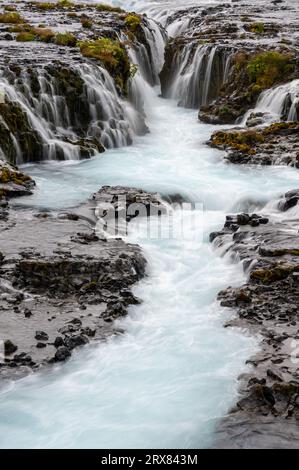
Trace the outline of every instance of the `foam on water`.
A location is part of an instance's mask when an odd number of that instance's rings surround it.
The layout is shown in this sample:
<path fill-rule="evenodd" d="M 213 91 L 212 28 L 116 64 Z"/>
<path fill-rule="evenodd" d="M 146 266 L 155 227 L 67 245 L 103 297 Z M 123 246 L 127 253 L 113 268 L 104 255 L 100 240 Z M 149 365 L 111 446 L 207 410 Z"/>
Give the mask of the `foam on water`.
<path fill-rule="evenodd" d="M 129 315 L 117 324 L 126 331 L 124 335 L 110 338 L 106 343 L 90 345 L 76 352 L 67 364 L 23 379 L 0 393 L 0 447 L 61 448 L 200 448 L 212 445 L 215 427 L 237 398 L 238 374 L 246 370 L 245 361 L 256 349 L 258 342 L 238 330 L 222 328 L 230 313 L 220 308 L 215 300 L 217 292 L 228 285 L 239 285 L 244 279 L 241 266 L 219 256 L 208 242 L 208 233 L 222 226 L 227 212 L 259 207 L 275 212 L 275 207 L 266 203 L 283 192 L 298 186 L 298 173 L 292 168 L 260 168 L 240 167 L 223 163 L 221 153 L 205 144 L 214 128 L 198 122 L 196 112 L 177 107 L 175 102 L 159 98 L 156 91 L 146 86 L 147 117 L 151 133 L 136 139 L 133 146 L 109 151 L 90 160 L 27 165 L 26 170 L 37 180 L 37 190 L 33 196 L 17 201 L 18 205 L 48 208 L 71 207 L 82 201 L 103 184 L 124 184 L 167 194 L 180 193 L 188 200 L 203 203 L 204 211 L 197 210 L 197 225 L 186 225 L 189 237 L 173 239 L 151 239 L 146 237 L 146 219 L 141 223 L 131 223 L 128 241 L 141 244 L 148 262 L 148 277 L 135 287 L 135 294 L 143 299 L 143 304 L 129 308 Z M 182 213 L 176 211 L 173 222 L 175 227 L 181 227 Z"/>
<path fill-rule="evenodd" d="M 223 323 L 230 314 L 221 309 L 215 301 L 217 291 L 230 284 L 241 284 L 243 275 L 240 266 L 232 264 L 226 258 L 219 258 L 207 241 L 208 233 L 223 224 L 225 213 L 230 210 L 237 210 L 250 200 L 252 205 L 264 204 L 280 190 L 295 188 L 299 180 L 295 170 L 288 168 L 242 168 L 222 163 L 222 153 L 209 148 L 205 143 L 213 128 L 198 123 L 195 112 L 176 107 L 174 102 L 160 98 L 151 90 L 152 110 L 148 111 L 151 134 L 138 140 L 133 147 L 109 151 L 89 161 L 41 164 L 26 167 L 38 182 L 38 189 L 32 197 L 21 200 L 22 204 L 44 207 L 63 207 L 78 203 L 103 184 L 125 184 L 169 193 L 180 193 L 190 200 L 204 203 L 205 211 L 199 213 L 200 223 L 196 228 L 190 226 L 190 239 L 146 239 L 144 224 L 132 225 L 128 239 L 141 245 L 149 262 L 149 277 L 136 287 L 135 293 L 144 300 L 141 306 L 130 308 L 128 317 L 119 323 L 126 331 L 125 336 L 112 338 L 105 344 L 89 346 L 78 352 L 68 364 L 51 372 L 43 373 L 22 380 L 0 395 L 0 431 L 2 447 L 95 447 L 99 448 L 136 447 L 207 447 L 213 442 L 213 431 L 219 419 L 227 412 L 237 395 L 237 376 L 244 368 L 245 361 L 256 349 L 256 342 L 237 331 L 223 328 Z M 181 213 L 174 217 L 174 224 L 181 224 Z"/>

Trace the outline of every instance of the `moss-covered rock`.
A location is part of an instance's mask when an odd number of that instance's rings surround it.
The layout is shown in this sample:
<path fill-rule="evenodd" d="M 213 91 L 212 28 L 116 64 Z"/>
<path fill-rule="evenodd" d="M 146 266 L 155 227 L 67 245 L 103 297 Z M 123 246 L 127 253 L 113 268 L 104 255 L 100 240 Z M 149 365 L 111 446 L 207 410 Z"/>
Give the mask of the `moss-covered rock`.
<path fill-rule="evenodd" d="M 22 158 L 24 162 L 40 160 L 43 154 L 43 147 L 39 136 L 36 131 L 33 130 L 29 122 L 27 115 L 17 103 L 2 103 L 0 106 L 0 147 L 3 153 L 10 162 L 17 163 L 18 151 L 15 141 L 17 140 L 18 146 L 22 153 Z"/>
<path fill-rule="evenodd" d="M 125 46 L 120 41 L 107 38 L 101 38 L 90 41 L 80 41 L 79 44 L 80 50 L 83 56 L 86 57 L 98 60 L 109 72 L 113 77 L 116 83 L 122 92 L 126 95 L 127 89 L 127 83 L 130 76 L 130 61 Z"/>

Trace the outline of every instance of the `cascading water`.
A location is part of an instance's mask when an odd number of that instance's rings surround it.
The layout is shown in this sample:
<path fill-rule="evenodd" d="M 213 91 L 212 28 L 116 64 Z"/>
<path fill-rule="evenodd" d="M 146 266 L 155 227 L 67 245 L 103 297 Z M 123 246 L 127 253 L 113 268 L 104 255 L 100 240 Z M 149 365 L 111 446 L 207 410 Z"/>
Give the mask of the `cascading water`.
<path fill-rule="evenodd" d="M 249 110 L 242 119 L 242 124 L 245 125 L 248 119 L 252 115 L 262 114 L 265 122 L 271 122 L 283 120 L 290 121 L 296 121 L 299 117 L 299 80 L 294 80 L 290 82 L 264 91 L 261 94 L 254 109 Z"/>
<path fill-rule="evenodd" d="M 166 93 L 166 96 L 177 100 L 180 106 L 197 109 L 201 106 L 206 105 L 219 94 L 220 88 L 227 78 L 230 70 L 231 58 L 232 51 L 222 47 L 206 45 L 198 46 L 198 41 L 190 41 L 183 48 L 178 50 L 171 66 L 173 75 L 169 89 Z"/>
<path fill-rule="evenodd" d="M 83 348 L 63 367 L 26 378 L 0 393 L 0 447 L 166 448 L 198 448 L 213 445 L 215 427 L 237 398 L 237 377 L 244 368 L 244 361 L 256 350 L 256 341 L 233 329 L 223 329 L 223 323 L 228 316 L 215 301 L 217 292 L 224 287 L 242 283 L 241 265 L 231 263 L 227 257 L 219 258 L 208 242 L 208 234 L 222 225 L 226 214 L 249 208 L 262 207 L 265 213 L 277 213 L 275 207 L 267 206 L 267 201 L 277 195 L 277 188 L 282 192 L 298 185 L 297 171 L 292 168 L 252 168 L 249 172 L 237 166 L 228 166 L 222 162 L 222 153 L 205 145 L 214 127 L 199 123 L 195 112 L 177 107 L 176 101 L 161 99 L 145 80 L 141 67 L 131 83 L 132 90 L 142 96 L 152 133 L 136 138 L 133 146 L 110 150 L 103 157 L 77 162 L 57 162 L 25 166 L 37 182 L 39 190 L 32 196 L 17 202 L 28 206 L 57 208 L 76 205 L 101 185 L 129 185 L 167 194 L 181 194 L 187 201 L 204 203 L 203 209 L 195 213 L 199 225 L 186 225 L 188 237 L 149 239 L 146 235 L 146 220 L 138 225 L 131 222 L 128 241 L 140 243 L 149 262 L 148 276 L 134 291 L 143 301 L 142 305 L 130 308 L 129 316 L 117 324 L 126 331 L 123 336 L 111 338 L 107 343 Z M 172 222 L 179 234 L 185 214 L 177 210 Z"/>
<path fill-rule="evenodd" d="M 6 77 L 2 75 L 0 85 L 4 91 L 7 101 L 17 104 L 29 121 L 31 129 L 36 133 L 41 144 L 40 151 L 36 156 L 35 160 L 52 159 L 58 159 L 71 160 L 80 158 L 80 147 L 77 142 L 83 137 L 75 131 L 90 122 L 84 132 L 84 138 L 96 137 L 107 148 L 117 147 L 131 143 L 133 133 L 138 117 L 126 112 L 129 105 L 121 100 L 117 93 L 112 79 L 106 70 L 98 66 L 89 64 L 73 65 L 71 72 L 78 80 L 82 79 L 82 95 L 79 100 L 87 105 L 84 125 L 80 121 L 82 116 L 78 113 L 70 110 L 65 98 L 60 92 L 58 86 L 59 80 L 43 67 L 36 70 L 34 79 L 38 81 L 39 91 L 34 90 L 35 82 L 26 70 L 11 83 Z M 17 155 L 17 163 L 27 162 L 28 157 L 32 159 L 32 155 L 22 155 L 16 138 L 14 142 Z"/>
<path fill-rule="evenodd" d="M 21 68 L 8 65 L 3 67 L 0 72 L 0 89 L 4 94 L 7 105 L 14 103 L 21 121 L 26 123 L 26 129 L 20 129 L 20 135 L 16 132 L 10 134 L 9 159 L 19 164 L 30 161 L 49 160 L 74 160 L 94 155 L 103 147 L 112 148 L 131 144 L 135 135 L 144 134 L 147 130 L 143 117 L 135 107 L 139 97 L 134 95 L 134 85 L 129 84 L 131 102 L 120 97 L 113 79 L 105 69 L 94 62 L 83 62 L 79 54 L 65 64 L 57 63 L 57 58 L 54 51 L 54 60 L 34 67 L 25 66 Z M 158 85 L 158 75 L 162 67 L 165 34 L 155 21 L 145 18 L 141 27 L 144 38 L 144 44 L 139 41 L 129 41 L 125 34 L 120 35 L 120 39 L 127 45 L 127 52 L 133 64 L 138 63 L 139 73 L 151 85 Z M 23 140 L 25 130 L 28 136 L 25 144 Z M 2 148 L 3 154 L 8 153 L 8 148 Z M 9 130 L 9 127 L 5 121 L 1 123 Z M 42 51 L 45 46 L 39 45 Z M 142 112 L 141 104 L 138 109 Z"/>

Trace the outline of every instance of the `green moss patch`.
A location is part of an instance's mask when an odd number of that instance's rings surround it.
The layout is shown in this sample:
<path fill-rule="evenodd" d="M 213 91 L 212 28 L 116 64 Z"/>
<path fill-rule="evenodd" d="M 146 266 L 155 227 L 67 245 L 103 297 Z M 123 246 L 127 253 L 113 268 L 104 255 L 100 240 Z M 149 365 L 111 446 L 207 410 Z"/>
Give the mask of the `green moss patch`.
<path fill-rule="evenodd" d="M 140 26 L 142 21 L 142 17 L 139 15 L 135 14 L 131 13 L 133 14 L 128 14 L 125 18 L 125 20 L 124 20 L 127 27 L 133 32 L 135 32 Z"/>
<path fill-rule="evenodd" d="M 124 45 L 120 41 L 107 38 L 100 38 L 100 39 L 88 41 L 81 41 L 78 43 L 80 48 L 81 54 L 86 57 L 99 60 L 114 78 L 118 86 L 124 91 L 126 90 L 126 83 L 130 76 L 130 63 L 128 55 Z"/>
<path fill-rule="evenodd" d="M 293 71 L 294 67 L 291 63 L 291 56 L 288 54 L 284 54 L 274 51 L 272 52 L 267 52 L 259 54 L 252 58 L 248 63 L 247 70 L 251 83 L 263 89 L 272 87 L 277 82 L 282 80 Z"/>
<path fill-rule="evenodd" d="M 6 12 L 0 14 L 0 23 L 4 23 L 17 24 L 26 23 L 26 22 L 18 12 Z"/>
<path fill-rule="evenodd" d="M 77 42 L 77 38 L 72 34 L 67 32 L 63 33 L 60 33 L 56 34 L 55 39 L 55 44 L 63 46 L 73 47 L 76 46 Z"/>

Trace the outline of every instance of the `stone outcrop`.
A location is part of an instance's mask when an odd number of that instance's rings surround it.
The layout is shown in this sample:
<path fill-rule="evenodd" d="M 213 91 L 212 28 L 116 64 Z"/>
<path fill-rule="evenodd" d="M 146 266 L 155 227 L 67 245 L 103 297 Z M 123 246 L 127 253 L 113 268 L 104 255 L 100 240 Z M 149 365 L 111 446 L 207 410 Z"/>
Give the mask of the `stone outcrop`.
<path fill-rule="evenodd" d="M 92 340 L 103 341 L 108 335 L 123 333 L 113 326 L 113 321 L 127 314 L 128 306 L 141 302 L 131 291 L 132 286 L 146 275 L 146 261 L 139 247 L 125 242 L 120 238 L 108 239 L 95 233 L 95 209 L 101 198 L 108 193 L 114 201 L 120 192 L 128 195 L 128 202 L 144 202 L 147 207 L 161 205 L 157 196 L 130 188 L 104 187 L 92 199 L 71 212 L 42 212 L 22 211 L 6 208 L 7 217 L 0 220 L 0 243 L 1 247 L 0 268 L 0 327 L 5 343 L 5 361 L 0 364 L 0 374 L 2 379 L 20 376 L 43 366 L 69 358 L 74 348 L 86 344 Z"/>
<path fill-rule="evenodd" d="M 217 131 L 213 133 L 209 142 L 210 146 L 226 151 L 225 156 L 226 161 L 236 164 L 246 164 L 269 165 L 275 164 L 288 165 L 299 168 L 299 122 L 278 122 L 265 127 L 254 127 L 249 129 L 237 128 L 226 130 Z"/>
<path fill-rule="evenodd" d="M 298 223 L 295 218 L 287 218 L 287 211 L 298 203 L 298 191 L 292 191 L 281 199 L 278 206 L 285 214 L 279 222 L 261 214 L 239 214 L 235 216 L 228 216 L 223 231 L 212 233 L 210 238 L 217 247 L 234 259 L 241 260 L 248 277 L 247 283 L 237 288 L 230 287 L 220 292 L 218 297 L 221 305 L 236 311 L 237 317 L 227 323 L 227 326 L 241 326 L 261 335 L 260 351 L 247 361 L 252 367 L 251 372 L 240 377 L 242 385 L 241 390 L 241 398 L 219 428 L 219 445 L 235 447 L 244 446 L 258 446 L 255 435 L 257 428 L 267 429 L 269 445 L 283 445 L 283 439 L 279 439 L 280 429 L 284 428 L 285 440 L 289 436 L 289 446 L 297 445 L 294 431 L 299 421 L 298 328 L 299 322 L 298 307 L 299 285 L 299 256 Z M 228 439 L 229 433 L 231 439 L 229 444 Z"/>

